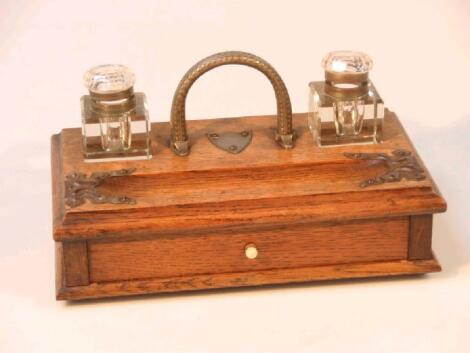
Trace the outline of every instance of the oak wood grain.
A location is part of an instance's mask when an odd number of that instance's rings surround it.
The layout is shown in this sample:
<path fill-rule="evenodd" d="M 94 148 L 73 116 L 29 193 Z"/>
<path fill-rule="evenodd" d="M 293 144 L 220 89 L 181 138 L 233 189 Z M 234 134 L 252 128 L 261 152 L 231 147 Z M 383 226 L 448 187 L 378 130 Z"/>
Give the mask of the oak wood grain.
<path fill-rule="evenodd" d="M 356 221 L 337 224 L 292 225 L 281 227 L 266 231 L 250 232 L 232 232 L 223 234 L 170 236 L 144 240 L 123 242 L 89 241 L 90 277 L 92 282 L 98 282 L 150 278 L 174 277 L 184 275 L 211 273 L 237 272 L 268 269 L 300 267 L 341 263 L 347 263 L 406 259 L 408 251 L 409 216 L 374 220 Z M 245 246 L 250 243 L 255 244 L 258 250 L 258 258 L 249 260 L 244 253 Z"/>
<path fill-rule="evenodd" d="M 376 144 L 339 146 L 331 148 L 322 148 L 314 145 L 312 136 L 307 127 L 307 113 L 293 114 L 293 124 L 297 134 L 294 148 L 286 150 L 279 147 L 272 137 L 276 126 L 276 116 L 272 115 L 262 116 L 252 116 L 233 118 L 224 118 L 188 121 L 188 129 L 192 145 L 191 154 L 185 157 L 176 156 L 169 148 L 169 122 L 152 123 L 151 135 L 153 156 L 152 160 L 128 161 L 118 161 L 95 163 L 88 163 L 83 160 L 82 151 L 82 137 L 80 128 L 63 129 L 61 145 L 64 162 L 63 175 L 78 170 L 88 174 L 99 169 L 111 170 L 125 168 L 131 165 L 137 169 L 135 175 L 151 175 L 155 176 L 174 175 L 179 173 L 196 172 L 200 173 L 224 171 L 243 172 L 247 169 L 272 168 L 281 165 L 289 166 L 296 165 L 347 163 L 353 165 L 358 163 L 344 158 L 343 152 L 390 152 L 398 148 L 408 148 L 411 144 L 401 124 L 395 114 L 387 110 L 385 114 L 384 127 L 384 143 Z M 215 132 L 243 131 L 247 129 L 253 130 L 253 139 L 250 145 L 240 154 L 231 154 L 214 147 L 206 137 L 206 133 Z M 96 209 L 96 204 L 89 207 L 83 206 L 81 210 Z M 376 188 L 389 188 L 389 185 L 383 185 Z M 109 205 L 106 209 L 111 209 L 116 206 Z M 413 185 L 405 182 L 401 186 Z M 103 209 L 102 205 L 97 209 Z"/>
<path fill-rule="evenodd" d="M 236 273 L 209 274 L 185 276 L 170 278 L 159 278 L 101 283 L 93 283 L 88 286 L 71 287 L 60 288 L 57 293 L 57 300 L 74 300 L 143 294 L 188 291 L 232 287 L 256 286 L 278 284 L 352 278 L 388 276 L 421 274 L 440 271 L 440 266 L 434 258 L 429 260 L 401 260 L 365 263 L 345 264 L 297 268 L 285 269 L 275 269 Z"/>
<path fill-rule="evenodd" d="M 55 240 L 99 239 L 104 238 L 116 239 L 122 236 L 131 235 L 137 237 L 145 235 L 151 232 L 155 235 L 162 234 L 202 232 L 220 232 L 234 229 L 259 227 L 260 228 L 300 223 L 310 223 L 324 221 L 344 221 L 350 219 L 380 218 L 386 216 L 398 216 L 442 211 L 444 206 L 440 198 L 424 190 L 414 189 L 405 193 L 394 190 L 368 193 L 367 197 L 360 193 L 317 195 L 309 195 L 289 198 L 288 202 L 283 198 L 263 198 L 256 200 L 244 200 L 228 202 L 218 202 L 175 206 L 163 208 L 120 212 L 120 211 L 84 214 L 55 233 Z"/>
<path fill-rule="evenodd" d="M 432 251 L 431 247 L 432 243 L 432 224 L 433 216 L 428 214 L 429 215 L 415 215 L 410 217 L 409 247 L 409 252 L 408 257 L 410 260 L 421 259 L 423 260 L 432 258 Z"/>
<path fill-rule="evenodd" d="M 66 287 L 64 272 L 63 249 L 62 242 L 55 242 L 55 281 L 56 295 L 58 294 L 61 289 Z"/>
<path fill-rule="evenodd" d="M 56 134 L 51 137 L 51 177 L 52 203 L 53 225 L 53 229 L 60 228 L 63 222 L 64 214 L 64 182 L 62 177 L 63 163 L 63 159 L 61 145 L 62 134 Z"/>
<path fill-rule="evenodd" d="M 62 243 L 62 254 L 64 261 L 64 267 L 63 269 L 64 273 L 65 285 L 69 287 L 89 284 L 88 254 L 86 241 L 75 241 L 73 242 L 66 242 Z"/>
<path fill-rule="evenodd" d="M 63 207 L 65 215 L 54 225 L 54 240 L 88 239 L 95 237 L 116 237 L 126 232 L 135 234 L 142 231 L 166 232 L 170 231 L 217 230 L 221 227 L 249 226 L 253 221 L 262 226 L 278 222 L 282 224 L 301 222 L 309 219 L 322 220 L 380 217 L 441 212 L 446 208 L 445 200 L 435 191 L 429 172 L 426 180 L 383 184 L 365 189 L 359 187 L 360 181 L 383 172 L 383 165 L 351 160 L 343 156 L 343 152 L 377 151 L 386 152 L 399 148 L 415 151 L 398 120 L 392 113 L 387 112 L 386 124 L 387 128 L 386 142 L 379 145 L 363 145 L 332 148 L 315 148 L 305 125 L 306 114 L 294 114 L 294 124 L 299 134 L 295 149 L 281 150 L 272 140 L 269 130 L 276 118 L 268 116 L 193 121 L 190 130 L 194 139 L 192 153 L 186 157 L 175 156 L 165 145 L 168 128 L 167 123 L 152 123 L 152 141 L 155 149 L 152 161 L 97 163 L 84 163 L 81 154 L 81 133 L 79 129 L 67 129 L 62 132 L 58 151 L 52 150 L 63 162 L 62 170 L 54 180 L 54 184 L 63 184 L 64 176 L 73 170 L 86 173 L 124 168 L 131 166 L 137 169 L 134 175 L 110 179 L 99 188 L 103 192 L 129 196 L 138 202 L 134 205 L 93 204 L 88 202 L 76 208 Z M 215 130 L 239 129 L 249 124 L 255 133 L 252 145 L 239 155 L 232 155 L 218 149 L 205 139 L 204 132 Z M 126 227 L 121 227 L 122 219 L 126 219 Z"/>
<path fill-rule="evenodd" d="M 270 116 L 188 121 L 188 129 L 192 145 L 191 155 L 184 157 L 175 156 L 168 147 L 169 123 L 152 123 L 153 160 L 86 164 L 81 156 L 81 129 L 67 129 L 52 137 L 53 236 L 56 241 L 56 273 L 57 299 L 74 299 L 173 291 L 271 284 L 342 278 L 377 276 L 431 272 L 441 269 L 436 260 L 430 257 L 431 233 L 429 217 L 434 213 L 446 211 L 446 204 L 427 170 L 423 181 L 403 181 L 378 185 L 362 189 L 359 182 L 384 172 L 384 165 L 348 159 L 343 152 L 391 152 L 396 149 L 410 150 L 425 168 L 396 116 L 387 110 L 384 123 L 385 143 L 376 145 L 361 145 L 326 148 L 315 147 L 306 126 L 306 114 L 294 114 L 293 123 L 298 136 L 295 149 L 281 150 L 273 140 L 276 117 Z M 135 174 L 106 180 L 99 187 L 101 192 L 129 196 L 137 201 L 136 205 L 94 204 L 88 202 L 74 209 L 64 204 L 64 177 L 71 172 L 93 173 L 135 167 Z M 239 131 L 250 128 L 254 135 L 252 143 L 242 154 L 229 154 L 214 147 L 204 135 L 211 132 Z M 259 257 L 251 261 L 244 257 L 243 250 L 247 242 L 259 245 Z"/>

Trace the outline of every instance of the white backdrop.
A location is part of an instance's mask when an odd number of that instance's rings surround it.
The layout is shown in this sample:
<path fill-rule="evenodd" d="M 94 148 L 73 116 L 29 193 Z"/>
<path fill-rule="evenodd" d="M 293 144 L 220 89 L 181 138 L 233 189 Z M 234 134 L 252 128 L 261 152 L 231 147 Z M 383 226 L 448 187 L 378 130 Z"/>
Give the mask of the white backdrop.
<path fill-rule="evenodd" d="M 469 352 L 470 340 L 470 249 L 469 164 L 470 106 L 468 85 L 470 81 L 470 2 L 466 0 L 428 1 L 254 1 L 193 0 L 189 1 L 70 1 L 0 0 L 0 100 L 1 104 L 0 155 L 0 220 L 2 227 L 0 258 L 0 352 L 61 352 L 323 352 Z M 445 271 L 420 278 L 345 281 L 254 290 L 250 289 L 94 301 L 75 304 L 54 301 L 54 276 L 50 186 L 49 137 L 62 128 L 80 126 L 79 97 L 86 92 L 80 79 L 89 66 L 106 63 L 122 63 L 134 69 L 137 79 L 136 90 L 147 92 L 152 121 L 168 121 L 173 92 L 185 71 L 199 59 L 221 50 L 242 50 L 252 52 L 270 61 L 287 83 L 295 113 L 307 110 L 307 82 L 322 78 L 321 57 L 333 49 L 358 49 L 369 53 L 376 63 L 371 75 L 387 106 L 398 113 L 448 202 L 448 213 L 435 217 L 434 249 Z M 203 76 L 190 91 L 187 108 L 190 119 L 275 113 L 274 95 L 268 81 L 257 71 L 241 67 L 222 67 Z"/>

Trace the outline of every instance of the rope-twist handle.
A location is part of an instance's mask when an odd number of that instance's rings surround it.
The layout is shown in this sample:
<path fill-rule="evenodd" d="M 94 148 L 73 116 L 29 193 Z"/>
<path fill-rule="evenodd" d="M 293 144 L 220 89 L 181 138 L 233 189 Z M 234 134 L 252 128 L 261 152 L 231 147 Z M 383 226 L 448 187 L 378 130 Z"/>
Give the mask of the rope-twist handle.
<path fill-rule="evenodd" d="M 245 65 L 258 70 L 264 74 L 270 81 L 274 89 L 277 103 L 277 131 L 274 139 L 284 148 L 288 149 L 293 147 L 294 132 L 292 125 L 292 110 L 289 95 L 286 87 L 280 76 L 272 66 L 262 58 L 249 53 L 237 51 L 229 51 L 212 55 L 200 61 L 190 68 L 179 83 L 174 95 L 171 112 L 171 148 L 178 156 L 186 156 L 189 152 L 189 144 L 186 127 L 185 112 L 185 104 L 188 91 L 196 80 L 205 73 L 217 67 L 224 65 Z"/>

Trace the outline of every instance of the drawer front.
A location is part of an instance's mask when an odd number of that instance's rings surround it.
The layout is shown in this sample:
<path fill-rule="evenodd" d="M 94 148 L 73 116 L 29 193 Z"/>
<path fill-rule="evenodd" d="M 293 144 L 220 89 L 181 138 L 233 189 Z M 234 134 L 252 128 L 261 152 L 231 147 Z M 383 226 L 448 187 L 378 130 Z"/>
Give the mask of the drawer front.
<path fill-rule="evenodd" d="M 152 278 L 166 278 L 186 275 L 243 272 L 271 269 L 291 268 L 350 263 L 406 259 L 408 251 L 409 217 L 354 221 L 343 223 L 330 223 L 288 226 L 253 233 L 245 232 L 234 232 L 218 234 L 173 236 L 155 239 L 116 242 L 88 241 L 90 282 L 99 282 Z"/>

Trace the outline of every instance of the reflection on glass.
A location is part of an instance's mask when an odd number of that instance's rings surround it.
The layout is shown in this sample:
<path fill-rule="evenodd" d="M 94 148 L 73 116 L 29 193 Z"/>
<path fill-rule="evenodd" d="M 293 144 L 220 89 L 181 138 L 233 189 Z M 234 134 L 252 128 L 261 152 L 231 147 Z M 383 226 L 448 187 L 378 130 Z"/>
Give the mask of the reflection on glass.
<path fill-rule="evenodd" d="M 133 73 L 127 67 L 120 65 L 103 65 L 92 68 L 85 73 L 84 80 L 85 87 L 89 90 L 89 95 L 83 96 L 81 100 L 82 112 L 83 142 L 84 154 L 86 161 L 100 161 L 122 159 L 147 159 L 151 158 L 149 131 L 149 119 L 145 95 L 141 93 L 134 93 L 133 86 L 135 81 Z"/>
<path fill-rule="evenodd" d="M 322 63 L 325 73 L 325 81 L 310 82 L 310 89 L 308 123 L 310 129 L 313 135 L 314 141 L 318 146 L 329 146 L 358 143 L 378 143 L 382 141 L 382 129 L 384 113 L 384 104 L 368 76 L 373 64 L 371 59 L 364 53 L 348 51 L 335 51 L 326 55 Z"/>

